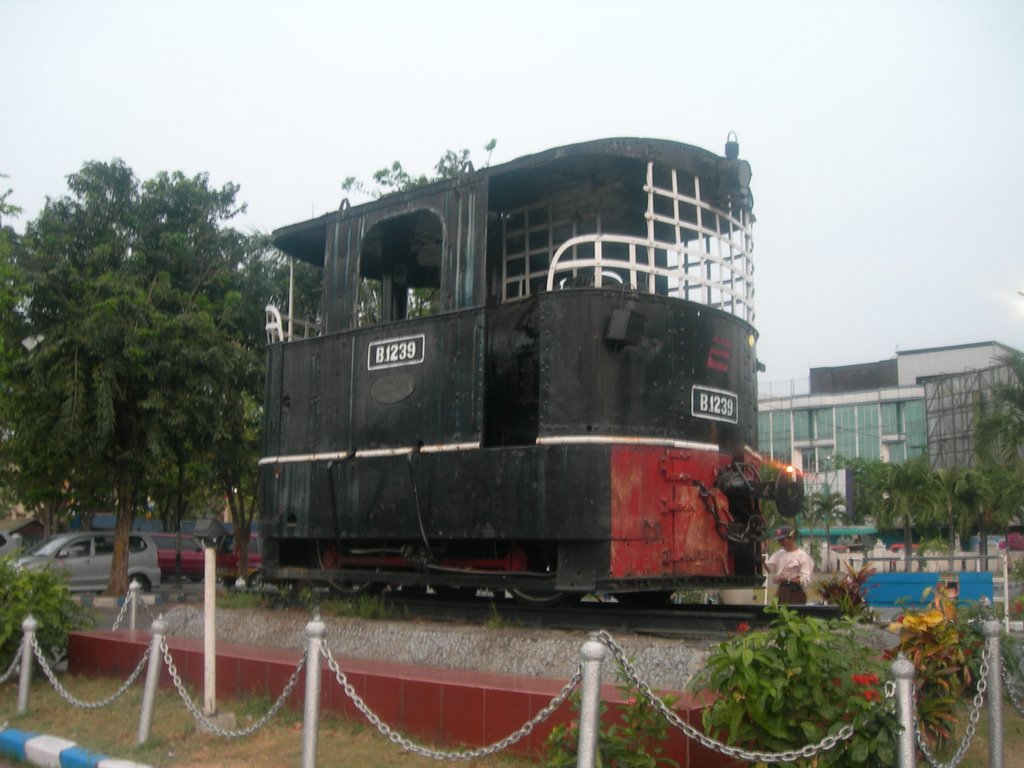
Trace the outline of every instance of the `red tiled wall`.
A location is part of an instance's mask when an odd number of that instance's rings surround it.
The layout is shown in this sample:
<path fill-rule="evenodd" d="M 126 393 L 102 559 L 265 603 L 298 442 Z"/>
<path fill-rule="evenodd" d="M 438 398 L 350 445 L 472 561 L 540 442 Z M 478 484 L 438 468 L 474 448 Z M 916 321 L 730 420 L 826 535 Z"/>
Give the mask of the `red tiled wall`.
<path fill-rule="evenodd" d="M 337 661 L 352 688 L 383 721 L 408 738 L 469 748 L 486 745 L 503 739 L 545 707 L 564 685 L 564 681 L 471 672 L 344 658 Z M 226 700 L 257 693 L 275 699 L 282 692 L 300 657 L 298 652 L 225 643 L 217 644 L 217 699 Z M 76 632 L 69 638 L 68 669 L 73 674 L 126 678 L 138 663 L 151 639 L 149 632 Z M 692 741 L 672 727 L 667 752 L 683 768 L 730 768 L 741 765 Z M 168 637 L 167 643 L 180 679 L 201 691 L 204 684 L 202 639 Z M 354 719 L 363 718 L 321 658 L 321 707 Z M 543 755 L 546 737 L 555 724 L 573 721 L 576 714 L 566 702 L 545 722 L 511 750 L 533 756 Z M 701 704 L 685 693 L 676 704 L 677 713 L 689 724 L 700 727 Z M 301 672 L 288 704 L 301 711 L 304 702 L 305 670 Z M 614 704 L 624 702 L 617 687 L 605 684 L 602 695 L 614 717 Z M 166 666 L 162 664 L 161 687 L 170 688 L 173 682 Z"/>

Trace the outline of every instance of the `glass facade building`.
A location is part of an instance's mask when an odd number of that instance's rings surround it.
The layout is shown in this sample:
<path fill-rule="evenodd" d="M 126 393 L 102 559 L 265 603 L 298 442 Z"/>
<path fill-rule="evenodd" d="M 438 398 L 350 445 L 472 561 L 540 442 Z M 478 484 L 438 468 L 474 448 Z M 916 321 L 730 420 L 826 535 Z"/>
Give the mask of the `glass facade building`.
<path fill-rule="evenodd" d="M 799 387 L 793 382 L 760 383 L 758 452 L 769 462 L 793 465 L 803 471 L 809 494 L 824 488 L 846 494 L 844 473 L 835 471 L 836 457 L 900 463 L 925 454 L 933 468 L 957 464 L 969 465 L 969 453 L 960 450 L 955 459 L 945 445 L 971 444 L 972 420 L 950 416 L 958 403 L 976 404 L 986 387 L 977 383 L 989 372 L 999 370 L 1004 356 L 1014 350 L 994 342 L 901 352 L 895 358 L 878 362 L 810 370 L 809 386 Z"/>

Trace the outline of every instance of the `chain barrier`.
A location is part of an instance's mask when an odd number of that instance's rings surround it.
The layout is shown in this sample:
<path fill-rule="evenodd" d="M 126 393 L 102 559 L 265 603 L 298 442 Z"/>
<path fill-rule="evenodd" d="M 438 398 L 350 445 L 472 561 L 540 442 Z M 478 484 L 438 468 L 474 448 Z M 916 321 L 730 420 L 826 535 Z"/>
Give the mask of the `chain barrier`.
<path fill-rule="evenodd" d="M 122 604 L 118 615 L 113 623 L 111 631 L 117 631 L 119 628 L 129 608 L 133 598 L 131 590 L 128 591 Z"/>
<path fill-rule="evenodd" d="M 708 748 L 728 756 L 752 762 L 765 762 L 769 763 L 792 762 L 800 758 L 812 758 L 819 753 L 832 749 L 840 742 L 853 737 L 854 729 L 849 725 L 843 726 L 836 734 L 827 736 L 816 744 L 806 746 L 798 750 L 776 753 L 746 750 L 725 744 L 712 738 L 685 722 L 662 701 L 638 675 L 635 668 L 625 655 L 624 651 L 614 640 L 608 632 L 601 630 L 593 638 L 607 647 L 627 679 L 640 693 L 647 702 L 662 714 L 669 723 L 693 740 Z M 888 697 L 890 688 L 887 683 L 886 691 Z M 892 689 L 894 695 L 895 685 Z"/>
<path fill-rule="evenodd" d="M 1024 716 L 1024 707 L 1018 694 L 1018 688 L 1020 681 L 1012 677 L 1005 664 L 1002 666 L 1002 677 L 1004 684 L 1004 688 L 1012 706 L 1019 715 Z"/>
<path fill-rule="evenodd" d="M 150 655 L 148 648 L 135 668 L 120 688 L 107 698 L 96 702 L 86 702 L 78 699 L 62 685 L 47 662 L 35 636 L 32 637 L 32 650 L 44 673 L 57 693 L 71 705 L 83 709 L 99 709 L 110 705 L 128 690 L 138 677 Z"/>
<path fill-rule="evenodd" d="M 0 678 L 0 684 L 4 683 L 14 675 L 20 668 L 20 659 L 21 653 L 20 649 L 16 652 L 8 669 Z"/>
<path fill-rule="evenodd" d="M 920 728 L 919 721 L 915 719 L 915 738 L 919 748 L 928 763 L 934 768 L 955 768 L 963 759 L 969 747 L 979 721 L 981 709 L 984 703 L 984 697 L 987 686 L 987 679 L 989 671 L 990 649 L 986 646 L 983 651 L 976 692 L 964 737 L 957 751 L 948 763 L 941 763 L 931 750 L 926 741 Z"/>
<path fill-rule="evenodd" d="M 357 693 L 340 668 L 325 643 L 320 649 L 336 679 L 355 706 L 379 732 L 393 743 L 408 751 L 430 759 L 441 760 L 465 761 L 489 756 L 508 748 L 528 735 L 539 725 L 547 720 L 569 697 L 582 681 L 583 671 L 583 663 L 579 664 L 575 673 L 556 696 L 530 720 L 513 733 L 498 741 L 475 750 L 440 751 L 427 748 L 403 736 L 381 720 Z"/>
<path fill-rule="evenodd" d="M 161 651 L 175 687 L 186 707 L 196 720 L 207 730 L 215 735 L 227 738 L 239 738 L 251 735 L 268 723 L 275 715 L 291 694 L 307 659 L 307 654 L 304 650 L 296 667 L 279 697 L 271 706 L 261 719 L 244 729 L 230 730 L 219 727 L 208 718 L 193 701 L 191 696 L 186 690 L 172 659 L 166 640 L 161 641 Z"/>

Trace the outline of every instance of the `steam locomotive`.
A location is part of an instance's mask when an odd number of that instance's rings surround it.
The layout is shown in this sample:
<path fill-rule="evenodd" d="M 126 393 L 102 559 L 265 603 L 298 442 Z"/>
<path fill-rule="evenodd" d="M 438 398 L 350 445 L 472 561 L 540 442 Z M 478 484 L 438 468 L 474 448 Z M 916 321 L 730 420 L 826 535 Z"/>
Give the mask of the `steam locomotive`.
<path fill-rule="evenodd" d="M 656 602 L 680 588 L 736 586 L 759 582 L 764 521 L 760 503 L 773 488 L 761 481 L 756 446 L 756 339 L 754 312 L 751 170 L 731 133 L 723 157 L 690 145 L 660 140 L 621 138 L 572 144 L 478 170 L 467 164 L 457 176 L 402 191 L 277 230 L 272 241 L 286 255 L 322 268 L 322 288 L 316 321 L 299 321 L 288 308 L 268 307 L 264 450 L 260 465 L 260 526 L 266 580 L 320 582 L 349 594 L 371 589 L 501 590 L 525 601 L 547 602 L 594 592 Z"/>

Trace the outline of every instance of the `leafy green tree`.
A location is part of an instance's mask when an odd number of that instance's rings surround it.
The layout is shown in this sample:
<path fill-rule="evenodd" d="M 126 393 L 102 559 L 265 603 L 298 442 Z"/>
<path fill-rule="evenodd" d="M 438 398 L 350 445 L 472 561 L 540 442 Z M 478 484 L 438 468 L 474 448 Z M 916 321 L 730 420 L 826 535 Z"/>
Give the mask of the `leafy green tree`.
<path fill-rule="evenodd" d="M 993 411 L 979 422 L 977 437 L 978 452 L 984 462 L 1019 470 L 1024 464 L 1024 353 L 1014 352 L 1002 356 L 1002 362 L 1009 370 L 1009 380 L 994 390 Z"/>
<path fill-rule="evenodd" d="M 460 151 L 446 150 L 434 167 L 434 174 L 430 176 L 423 174 L 414 177 L 406 171 L 400 161 L 395 161 L 389 166 L 380 169 L 373 174 L 374 188 L 369 188 L 354 176 L 346 177 L 342 183 L 342 189 L 346 192 L 359 192 L 377 198 L 389 193 L 402 191 L 426 185 L 437 180 L 448 178 L 455 178 L 465 171 L 471 164 L 470 150 L 463 147 Z M 496 146 L 497 140 L 493 138 L 483 148 L 488 152 L 486 165 L 489 165 L 491 154 Z"/>
<path fill-rule="evenodd" d="M 41 215 L 26 228 L 24 270 L 27 283 L 25 299 L 13 324 L 43 340 L 33 352 L 23 357 L 11 382 L 15 417 L 9 422 L 18 447 L 9 458 L 38 488 L 94 503 L 113 493 L 116 505 L 114 566 L 107 592 L 122 595 L 126 589 L 127 537 L 134 516 L 155 480 L 155 468 L 184 461 L 190 453 L 212 449 L 226 386 L 232 385 L 233 346 L 237 346 L 241 322 L 237 267 L 246 248 L 246 238 L 224 225 L 242 210 L 236 203 L 237 186 L 211 187 L 205 175 L 160 174 L 141 185 L 122 160 L 107 163 L 90 162 L 68 178 L 70 195 L 47 203 Z"/>
<path fill-rule="evenodd" d="M 955 552 L 956 533 L 960 533 L 962 537 L 966 536 L 978 517 L 985 496 L 984 479 L 981 473 L 975 470 L 961 467 L 946 467 L 935 472 L 936 492 L 936 502 L 940 511 L 945 514 L 944 520 L 948 530 L 949 552 L 951 559 Z M 950 570 L 954 566 L 950 560 Z"/>
<path fill-rule="evenodd" d="M 911 569 L 913 523 L 929 523 L 935 508 L 935 485 L 934 476 L 927 464 L 927 457 L 921 456 L 901 464 L 883 464 L 873 478 L 874 484 L 870 491 L 878 497 L 878 523 L 880 527 L 902 527 L 904 534 L 904 554 L 906 571 Z"/>

